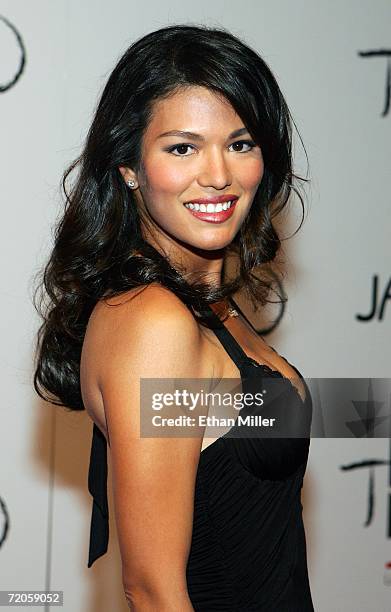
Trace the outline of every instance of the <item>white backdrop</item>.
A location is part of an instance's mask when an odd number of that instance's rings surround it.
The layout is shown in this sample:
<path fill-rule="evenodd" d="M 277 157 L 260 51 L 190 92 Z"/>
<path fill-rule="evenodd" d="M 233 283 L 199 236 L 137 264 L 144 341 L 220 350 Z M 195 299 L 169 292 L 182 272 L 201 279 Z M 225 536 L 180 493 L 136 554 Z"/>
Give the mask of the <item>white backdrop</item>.
<path fill-rule="evenodd" d="M 309 377 L 389 377 L 391 352 L 389 339 L 390 305 L 387 301 L 380 320 L 380 298 L 390 280 L 389 174 L 391 110 L 387 108 L 386 70 L 391 71 L 391 4 L 385 0 L 249 1 L 214 1 L 144 0 L 142 4 L 123 0 L 77 2 L 73 0 L 2 0 L 0 14 L 14 24 L 26 48 L 26 65 L 17 83 L 0 93 L 1 214 L 2 220 L 0 364 L 3 396 L 2 411 L 0 481 L 0 589 L 63 589 L 65 612 L 126 611 L 113 520 L 108 554 L 87 570 L 91 499 L 87 491 L 87 473 L 92 425 L 85 414 L 70 414 L 39 401 L 32 390 L 32 349 L 39 320 L 32 306 L 32 277 L 48 256 L 51 245 L 51 229 L 62 206 L 58 187 L 63 169 L 80 151 L 97 100 L 111 69 L 130 43 L 145 33 L 171 23 L 200 23 L 225 26 L 258 50 L 275 73 L 305 143 L 310 163 L 311 188 L 307 189 L 307 217 L 301 231 L 283 246 L 288 271 L 284 286 L 290 300 L 281 323 L 266 339 Z M 316 611 L 386 612 L 391 609 L 391 582 L 386 580 L 385 564 L 391 561 L 391 538 L 387 537 L 388 497 L 391 492 L 387 464 L 376 469 L 374 520 L 364 528 L 367 506 L 368 470 L 342 471 L 339 466 L 368 458 L 389 459 L 389 440 L 312 439 L 303 497 L 311 588 Z M 0 86 L 5 86 L 17 72 L 21 53 L 14 32 L 0 20 Z M 374 316 L 363 322 L 357 316 L 371 313 L 373 277 L 377 276 L 379 298 Z M 305 174 L 307 165 L 299 148 L 296 169 Z M 380 51 L 378 55 L 360 56 L 368 51 Z M 296 201 L 291 211 L 301 209 Z"/>

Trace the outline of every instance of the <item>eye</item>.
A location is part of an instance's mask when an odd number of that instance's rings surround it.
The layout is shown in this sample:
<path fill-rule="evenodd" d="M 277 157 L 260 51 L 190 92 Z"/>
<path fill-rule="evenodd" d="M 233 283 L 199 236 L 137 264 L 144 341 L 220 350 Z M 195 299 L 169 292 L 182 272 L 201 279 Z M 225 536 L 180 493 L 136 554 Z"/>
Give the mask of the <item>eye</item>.
<path fill-rule="evenodd" d="M 243 151 L 244 150 L 241 150 L 235 149 L 236 152 L 247 152 L 253 149 L 256 145 L 253 141 L 249 140 L 240 140 L 242 141 L 237 141 L 233 143 L 229 146 L 233 146 L 233 147 L 246 145 L 248 148 Z"/>
<path fill-rule="evenodd" d="M 181 143 L 167 149 L 168 152 L 172 153 L 177 156 L 183 156 L 181 157 L 189 156 L 184 154 L 189 147 L 194 148 L 192 145 L 185 143 Z M 179 153 L 173 153 L 176 149 Z"/>

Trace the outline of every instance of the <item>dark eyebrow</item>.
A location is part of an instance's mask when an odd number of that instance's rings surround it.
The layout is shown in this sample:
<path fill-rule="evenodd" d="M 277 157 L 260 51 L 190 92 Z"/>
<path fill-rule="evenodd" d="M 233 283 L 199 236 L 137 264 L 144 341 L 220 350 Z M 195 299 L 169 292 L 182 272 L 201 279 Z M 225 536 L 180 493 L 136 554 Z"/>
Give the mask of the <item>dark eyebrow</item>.
<path fill-rule="evenodd" d="M 169 131 L 159 135 L 158 138 L 170 136 L 186 137 L 198 141 L 205 141 L 204 137 L 198 134 L 188 131 L 174 130 Z M 248 132 L 247 128 L 243 127 L 234 131 L 229 135 L 228 140 L 242 135 Z"/>

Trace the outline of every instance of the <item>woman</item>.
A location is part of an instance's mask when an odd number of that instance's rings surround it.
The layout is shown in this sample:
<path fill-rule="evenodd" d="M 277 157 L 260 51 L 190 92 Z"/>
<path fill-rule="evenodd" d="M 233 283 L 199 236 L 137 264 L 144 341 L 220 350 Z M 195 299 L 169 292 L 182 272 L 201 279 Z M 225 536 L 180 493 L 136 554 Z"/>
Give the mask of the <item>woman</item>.
<path fill-rule="evenodd" d="M 209 442 L 201 437 L 141 437 L 140 378 L 168 379 L 249 380 L 251 389 L 263 387 L 266 376 L 282 383 L 278 406 L 295 424 L 311 411 L 310 393 L 297 369 L 270 347 L 250 324 L 231 297 L 242 288 L 254 305 L 266 305 L 271 282 L 257 274 L 275 258 L 281 242 L 271 220 L 285 207 L 293 188 L 290 113 L 273 75 L 258 54 L 224 29 L 179 25 L 152 32 L 131 45 L 108 78 L 82 154 L 63 176 L 67 207 L 56 234 L 55 246 L 45 270 L 45 287 L 53 302 L 40 329 L 35 388 L 40 395 L 76 410 L 86 409 L 94 424 L 88 487 L 94 498 L 88 566 L 107 550 L 108 528 L 106 445 L 111 453 L 114 507 L 121 554 L 123 585 L 129 607 L 136 611 L 300 611 L 313 610 L 308 580 L 300 491 L 308 457 L 309 438 L 271 439 L 228 435 Z M 81 168 L 73 189 L 67 194 L 65 179 L 78 164 Z M 227 260 L 233 254 L 239 263 L 231 278 L 227 278 Z"/>

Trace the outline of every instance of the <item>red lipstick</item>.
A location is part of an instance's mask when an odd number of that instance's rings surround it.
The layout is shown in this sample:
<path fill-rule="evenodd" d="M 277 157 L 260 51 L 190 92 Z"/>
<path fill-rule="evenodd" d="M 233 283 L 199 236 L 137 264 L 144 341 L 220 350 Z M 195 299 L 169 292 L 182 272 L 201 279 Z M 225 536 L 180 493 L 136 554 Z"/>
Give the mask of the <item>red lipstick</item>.
<path fill-rule="evenodd" d="M 218 196 L 214 196 L 208 197 L 189 200 L 187 203 L 189 202 L 202 204 L 206 204 L 211 203 L 216 204 L 220 202 L 222 203 L 234 200 L 237 200 L 238 198 L 239 197 L 234 194 L 223 194 L 225 195 Z"/>
<path fill-rule="evenodd" d="M 209 212 L 197 210 L 186 207 L 189 212 L 194 216 L 203 221 L 211 223 L 222 223 L 232 216 L 235 208 L 238 197 L 230 194 L 223 196 L 218 196 L 211 198 L 195 199 L 191 201 L 191 204 L 195 204 L 207 206 L 209 204 L 222 204 L 230 200 L 231 204 L 227 210 L 221 209 L 223 210 Z"/>

